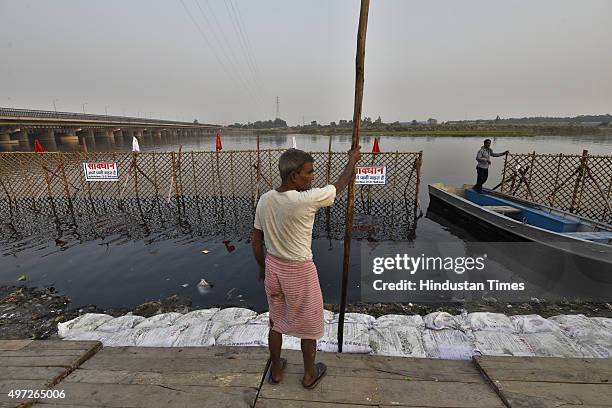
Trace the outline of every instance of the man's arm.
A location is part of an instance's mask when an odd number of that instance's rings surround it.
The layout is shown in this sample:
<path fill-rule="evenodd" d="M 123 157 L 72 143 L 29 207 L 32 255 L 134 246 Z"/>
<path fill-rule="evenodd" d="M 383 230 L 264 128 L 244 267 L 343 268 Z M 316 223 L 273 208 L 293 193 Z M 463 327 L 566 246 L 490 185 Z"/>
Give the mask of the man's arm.
<path fill-rule="evenodd" d="M 259 280 L 263 281 L 265 277 L 265 265 L 264 240 L 264 236 L 263 231 L 255 228 L 253 230 L 251 242 L 254 255 L 257 262 L 260 268 L 259 275 Z"/>
<path fill-rule="evenodd" d="M 495 153 L 491 152 L 491 156 L 495 157 L 499 157 L 504 155 L 508 153 L 509 153 L 508 149 L 507 151 L 499 153 Z"/>
<path fill-rule="evenodd" d="M 336 196 L 340 194 L 348 185 L 351 180 L 352 175 L 356 164 L 362 156 L 360 151 L 361 145 L 356 148 L 349 151 L 349 159 L 347 164 L 343 171 L 340 175 L 335 183 L 333 183 L 336 189 Z"/>

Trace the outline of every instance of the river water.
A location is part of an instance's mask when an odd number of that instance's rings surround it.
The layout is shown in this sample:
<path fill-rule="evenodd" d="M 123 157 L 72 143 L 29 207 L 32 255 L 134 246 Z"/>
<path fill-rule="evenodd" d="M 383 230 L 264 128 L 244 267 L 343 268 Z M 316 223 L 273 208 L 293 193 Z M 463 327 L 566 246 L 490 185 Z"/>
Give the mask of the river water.
<path fill-rule="evenodd" d="M 73 306 L 95 304 L 101 307 L 132 307 L 147 300 L 165 297 L 174 294 L 190 297 L 196 306 L 237 305 L 263 310 L 267 307 L 262 284 L 256 279 L 258 269 L 252 256 L 249 239 L 229 233 L 213 236 L 198 235 L 175 224 L 165 225 L 160 230 L 135 233 L 139 224 L 119 214 L 107 214 L 90 221 L 97 238 L 64 242 L 62 226 L 53 226 L 36 236 L 14 241 L 4 219 L 0 233 L 0 284 L 25 284 L 31 286 L 52 286 L 72 299 Z M 423 151 L 423 160 L 419 201 L 424 213 L 428 204 L 427 184 L 434 182 L 458 185 L 475 182 L 475 155 L 482 143 L 481 137 L 413 137 L 380 135 L 381 151 Z M 492 149 L 498 151 L 579 154 L 586 148 L 591 154 L 612 154 L 612 136 L 544 136 L 540 137 L 493 137 Z M 313 240 L 313 251 L 326 303 L 339 303 L 342 262 L 342 241 L 320 238 Z M 460 244 L 470 241 L 495 240 L 443 217 L 430 214 L 418 220 L 415 242 L 420 243 L 448 242 Z M 309 151 L 327 151 L 329 137 L 322 135 L 260 135 L 261 149 L 291 147 L 294 137 L 298 148 Z M 359 274 L 362 246 L 374 244 L 366 241 L 354 241 L 351 259 L 352 274 L 349 280 L 349 301 L 360 301 Z M 257 147 L 255 134 L 223 134 L 223 150 L 247 150 Z M 195 139 L 182 140 L 183 150 L 213 150 L 215 145 L 214 135 Z M 525 279 L 508 266 L 497 270 L 495 277 L 503 280 L 520 282 Z M 333 135 L 332 146 L 333 151 L 347 151 L 350 145 L 350 135 Z M 488 186 L 497 184 L 503 164 L 503 158 L 493 159 Z M 141 145 L 142 150 L 168 151 L 177 150 L 178 146 L 164 143 L 148 144 L 145 140 Z M 371 151 L 374 136 L 364 136 L 361 143 L 363 151 Z M 213 288 L 201 289 L 196 286 L 202 277 L 213 284 Z M 109 147 L 116 150 L 129 150 L 131 144 L 126 141 Z M 533 287 L 533 297 L 545 288 Z M 20 275 L 25 275 L 28 280 L 17 282 Z"/>

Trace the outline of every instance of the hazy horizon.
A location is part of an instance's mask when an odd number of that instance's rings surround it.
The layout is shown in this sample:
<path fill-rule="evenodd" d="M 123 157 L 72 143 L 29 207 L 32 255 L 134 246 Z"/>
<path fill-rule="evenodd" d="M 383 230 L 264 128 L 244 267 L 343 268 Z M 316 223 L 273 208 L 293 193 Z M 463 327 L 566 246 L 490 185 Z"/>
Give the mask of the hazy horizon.
<path fill-rule="evenodd" d="M 0 0 L 0 106 L 51 110 L 68 111 L 89 113 L 151 117 L 222 124 L 275 119 L 277 95 L 280 99 L 280 117 L 292 125 L 315 120 L 322 124 L 352 118 L 354 90 L 354 64 L 359 5 L 358 0 L 297 2 L 221 0 L 178 0 L 81 2 L 76 0 L 36 1 Z M 440 121 L 540 116 L 574 116 L 612 113 L 612 2 L 601 0 L 576 1 L 542 0 L 536 1 L 492 2 L 487 0 L 411 2 L 399 0 L 371 1 L 366 52 L 363 116 L 382 117 L 384 122 L 436 119 Z"/>

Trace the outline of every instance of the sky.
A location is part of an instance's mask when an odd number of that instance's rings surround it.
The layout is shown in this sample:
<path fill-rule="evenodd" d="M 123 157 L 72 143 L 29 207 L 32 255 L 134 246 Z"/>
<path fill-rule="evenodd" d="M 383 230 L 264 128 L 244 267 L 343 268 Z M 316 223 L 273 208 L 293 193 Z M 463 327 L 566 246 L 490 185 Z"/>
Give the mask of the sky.
<path fill-rule="evenodd" d="M 23 108 L 148 117 L 222 124 L 275 119 L 278 96 L 281 116 L 292 126 L 315 120 L 322 124 L 352 118 L 355 80 L 355 56 L 359 6 L 358 0 L 88 0 L 0 0 L 0 106 Z M 429 0 L 371 0 L 366 49 L 363 116 L 381 117 L 384 122 L 436 119 L 440 121 L 533 116 L 565 116 L 612 113 L 612 1 L 604 0 Z"/>

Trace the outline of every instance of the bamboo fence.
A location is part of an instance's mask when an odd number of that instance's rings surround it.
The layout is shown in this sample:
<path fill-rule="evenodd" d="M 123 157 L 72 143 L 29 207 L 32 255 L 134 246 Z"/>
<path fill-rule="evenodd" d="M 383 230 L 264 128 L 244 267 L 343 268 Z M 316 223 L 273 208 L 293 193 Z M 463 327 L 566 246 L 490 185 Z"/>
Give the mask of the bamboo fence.
<path fill-rule="evenodd" d="M 582 155 L 554 154 L 539 154 L 535 152 L 528 154 L 508 154 L 505 159 L 502 177 L 501 192 L 513 196 L 553 207 L 605 223 L 612 223 L 611 193 L 612 189 L 612 156 L 596 155 L 589 155 L 586 149 Z"/>
<path fill-rule="evenodd" d="M 159 224 L 169 220 L 187 231 L 200 235 L 246 236 L 250 232 L 257 201 L 260 195 L 280 185 L 278 160 L 284 149 L 259 151 L 183 152 L 153 152 L 131 153 L 116 152 L 26 153 L 0 153 L 0 214 L 3 222 L 22 231 L 28 231 L 47 224 L 48 220 L 74 229 L 74 224 L 83 224 L 85 219 L 100 223 L 107 216 L 133 218 L 146 229 L 159 230 Z M 361 165 L 387 165 L 387 184 L 383 186 L 357 186 L 355 233 L 357 238 L 402 240 L 414 238 L 417 219 L 419 215 L 418 194 L 422 152 L 364 153 Z M 346 209 L 346 191 L 337 197 L 335 204 L 328 211 L 317 212 L 313 236 L 342 239 Z M 347 153 L 335 153 L 329 152 L 314 152 L 316 178 L 313 187 L 319 187 L 335 181 L 347 162 Z M 114 162 L 118 164 L 119 180 L 114 182 L 86 181 L 82 165 L 87 162 Z"/>

